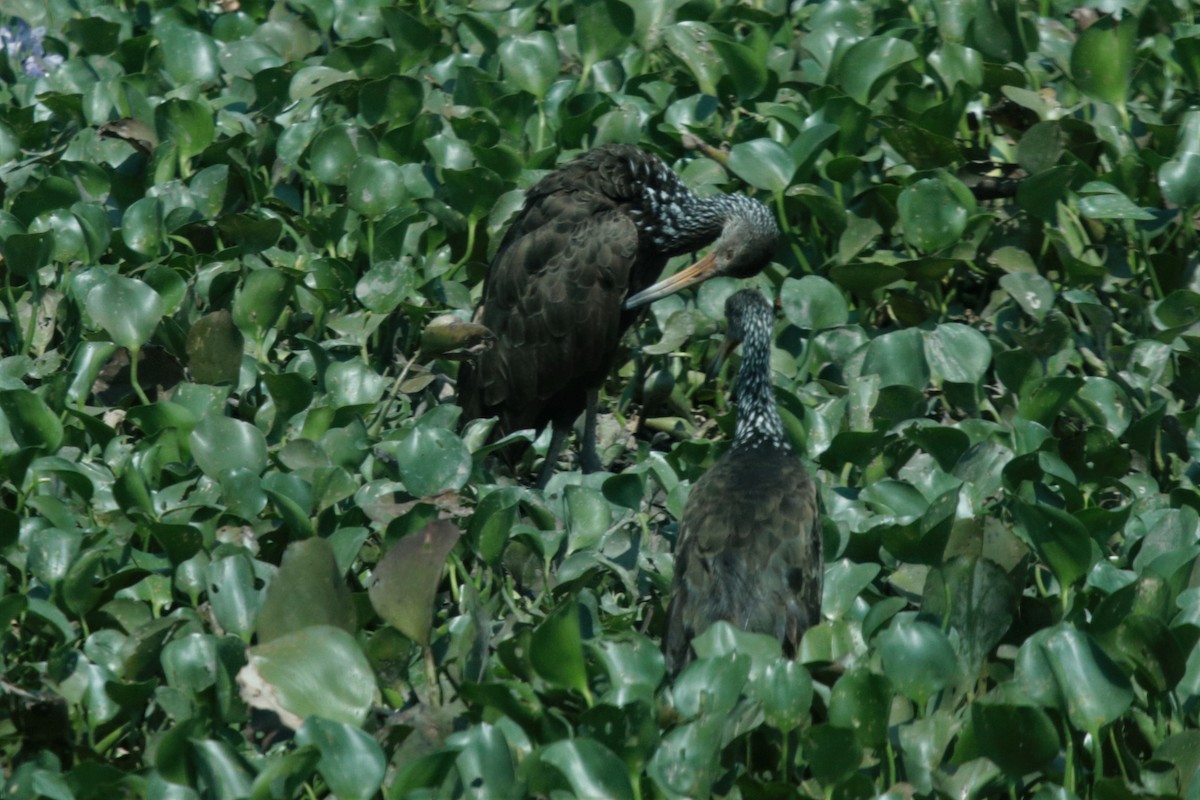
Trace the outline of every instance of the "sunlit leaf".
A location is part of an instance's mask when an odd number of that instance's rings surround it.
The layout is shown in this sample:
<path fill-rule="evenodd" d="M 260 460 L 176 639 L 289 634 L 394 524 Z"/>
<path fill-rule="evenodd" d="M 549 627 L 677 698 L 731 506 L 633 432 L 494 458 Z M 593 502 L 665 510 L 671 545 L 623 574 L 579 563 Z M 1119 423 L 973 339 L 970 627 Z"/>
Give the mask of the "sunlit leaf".
<path fill-rule="evenodd" d="M 375 699 L 376 689 L 374 673 L 352 635 L 338 627 L 314 626 L 302 629 L 250 649 L 248 663 L 238 674 L 237 679 L 243 699 L 252 706 L 275 711 L 288 726 L 298 729 L 311 714 L 352 726 L 361 725 Z"/>
<path fill-rule="evenodd" d="M 519 88 L 530 93 L 539 98 L 545 95 L 558 72 L 559 66 L 557 47 L 553 37 L 547 31 L 539 31 L 528 34 L 506 37 L 501 43 L 499 49 L 500 59 L 505 71 L 505 77 Z"/>
<path fill-rule="evenodd" d="M 886 674 L 899 691 L 919 702 L 951 684 L 959 675 L 958 661 L 953 649 L 944 633 L 939 629 L 927 623 L 898 616 L 888 629 L 879 634 L 880 653 Z"/>
<path fill-rule="evenodd" d="M 364 800 L 375 796 L 383 780 L 386 766 L 384 753 L 374 738 L 354 725 L 311 716 L 296 733 L 296 741 L 300 746 L 314 746 L 321 755 L 316 767 L 330 789 L 340 798 L 360 798 Z"/>
<path fill-rule="evenodd" d="M 898 199 L 897 206 L 904 229 L 904 237 L 910 244 L 927 253 L 938 251 L 957 241 L 963 235 L 971 208 L 964 200 L 961 193 L 945 180 L 927 177 L 905 188 Z"/>
<path fill-rule="evenodd" d="M 580 609 L 574 602 L 568 602 L 561 605 L 534 630 L 530 656 L 534 668 L 542 678 L 557 686 L 574 690 L 590 698 L 587 676 L 584 664 L 580 623 Z"/>
<path fill-rule="evenodd" d="M 769 139 L 758 139 L 736 145 L 730 151 L 728 164 L 731 170 L 752 186 L 774 192 L 781 192 L 789 186 L 796 169 L 792 156 L 784 147 Z"/>
<path fill-rule="evenodd" d="M 1104 16 L 1081 32 L 1071 51 L 1070 60 L 1071 76 L 1084 92 L 1091 96 L 1108 103 L 1123 103 L 1128 93 L 1134 56 L 1138 20 L 1132 15 L 1126 15 L 1120 20 L 1113 16 Z"/>
<path fill-rule="evenodd" d="M 558 741 L 541 751 L 541 758 L 559 770 L 567 780 L 578 797 L 633 798 L 634 792 L 624 765 L 611 751 L 592 739 L 576 738 Z"/>
<path fill-rule="evenodd" d="M 190 435 L 189 440 L 196 463 L 206 475 L 217 479 L 226 470 L 245 469 L 259 475 L 267 465 L 267 448 L 265 438 L 260 430 L 249 424 L 229 417 L 209 416 L 200 421 Z"/>
<path fill-rule="evenodd" d="M 142 281 L 122 276 L 112 276 L 92 289 L 87 295 L 86 304 L 88 313 L 118 345 L 134 350 L 140 349 L 152 336 L 164 314 L 164 306 L 161 296 Z"/>
<path fill-rule="evenodd" d="M 805 276 L 798 279 L 792 278 L 785 279 L 780 294 L 780 298 L 784 313 L 788 320 L 799 327 L 813 331 L 845 324 L 848 318 L 848 306 L 842 293 L 829 281 L 818 276 Z"/>

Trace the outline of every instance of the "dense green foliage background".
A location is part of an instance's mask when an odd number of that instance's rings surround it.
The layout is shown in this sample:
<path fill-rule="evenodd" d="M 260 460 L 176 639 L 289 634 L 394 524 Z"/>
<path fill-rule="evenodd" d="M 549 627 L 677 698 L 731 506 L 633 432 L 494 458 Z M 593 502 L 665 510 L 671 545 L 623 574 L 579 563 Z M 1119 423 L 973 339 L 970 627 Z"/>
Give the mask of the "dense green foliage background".
<path fill-rule="evenodd" d="M 394 3 L 337 0 L 3 0 L 0 123 L 0 302 L 0 774 L 5 798 L 579 797 L 1200 796 L 1200 587 L 1196 452 L 1200 359 L 1196 210 L 1200 200 L 1200 31 L 1191 0 L 1103 0 L 1081 10 L 1055 0 L 831 0 L 825 3 L 581 0 Z M 799 664 L 782 659 L 776 643 L 718 626 L 697 644 L 702 658 L 667 686 L 657 646 L 676 522 L 689 486 L 721 450 L 731 427 L 727 377 L 705 378 L 731 279 L 656 304 L 609 389 L 601 439 L 609 473 L 562 472 L 540 493 L 489 462 L 484 421 L 458 431 L 453 385 L 458 330 L 435 317 L 471 318 L 490 253 L 529 183 L 582 149 L 616 140 L 661 153 L 697 191 L 751 191 L 771 203 L 787 236 L 776 263 L 754 282 L 781 302 L 774 376 L 788 429 L 822 481 L 828 566 L 823 623 L 806 635 Z"/>

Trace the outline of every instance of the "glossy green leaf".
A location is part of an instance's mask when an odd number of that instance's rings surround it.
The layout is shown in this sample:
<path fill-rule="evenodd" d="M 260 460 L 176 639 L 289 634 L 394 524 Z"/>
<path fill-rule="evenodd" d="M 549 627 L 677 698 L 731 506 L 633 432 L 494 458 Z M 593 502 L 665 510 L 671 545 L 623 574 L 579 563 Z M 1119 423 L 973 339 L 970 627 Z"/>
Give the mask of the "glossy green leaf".
<path fill-rule="evenodd" d="M 326 369 L 325 380 L 332 403 L 336 408 L 348 406 L 366 406 L 379 401 L 387 388 L 387 380 L 373 370 L 357 357 L 351 360 L 333 363 Z"/>
<path fill-rule="evenodd" d="M 195 754 L 197 771 L 201 776 L 207 786 L 211 787 L 214 794 L 223 797 L 240 797 L 248 795 L 253 774 L 252 769 L 228 743 L 212 739 L 191 740 L 191 745 Z"/>
<path fill-rule="evenodd" d="M 1088 95 L 1105 102 L 1116 104 L 1122 103 L 1127 99 L 1134 59 L 1137 31 L 1137 18 L 1127 14 L 1119 21 L 1113 16 L 1103 16 L 1080 33 L 1071 51 L 1070 60 L 1071 76 L 1079 87 Z"/>
<path fill-rule="evenodd" d="M 620 0 L 580 0 L 576 7 L 576 35 L 578 48 L 586 71 L 598 61 L 617 55 L 632 36 L 634 25 L 634 15 L 630 6 Z"/>
<path fill-rule="evenodd" d="M 58 417 L 40 396 L 26 389 L 8 389 L 0 392 L 0 411 L 8 428 L 7 432 L 16 446 L 24 448 L 39 448 L 52 452 L 57 450 L 63 439 L 64 433 L 63 426 Z"/>
<path fill-rule="evenodd" d="M 1159 166 L 1157 176 L 1159 185 L 1165 197 L 1171 202 L 1183 207 L 1191 207 L 1200 203 L 1200 138 L 1200 110 L 1192 109 L 1185 114 L 1178 135 L 1178 144 L 1175 157 Z M 1200 47 L 1195 51 L 1200 55 Z"/>
<path fill-rule="evenodd" d="M 918 702 L 922 702 L 933 694 L 952 684 L 960 676 L 957 657 L 945 634 L 939 629 L 927 623 L 898 616 L 887 629 L 879 634 L 879 646 L 885 673 L 899 692 Z"/>
<path fill-rule="evenodd" d="M 868 587 L 880 572 L 879 566 L 875 564 L 855 564 L 847 559 L 841 559 L 826 567 L 821 606 L 822 613 L 830 617 L 840 617 L 848 613 L 861 593 Z"/>
<path fill-rule="evenodd" d="M 1152 306 L 1151 312 L 1156 326 L 1164 330 L 1189 326 L 1200 320 L 1200 293 L 1187 290 L 1176 290 Z"/>
<path fill-rule="evenodd" d="M 883 36 L 866 38 L 852 44 L 841 57 L 833 79 L 841 84 L 847 94 L 859 103 L 867 104 L 881 88 L 886 79 L 902 66 L 918 57 L 918 53 L 911 43 L 903 39 Z"/>
<path fill-rule="evenodd" d="M 585 738 L 559 740 L 541 751 L 541 759 L 558 769 L 567 780 L 577 797 L 631 798 L 635 796 L 631 782 L 623 764 L 613 752 L 594 740 Z"/>
<path fill-rule="evenodd" d="M 394 454 L 401 478 L 410 494 L 419 497 L 436 495 L 444 491 L 459 488 L 464 485 L 470 474 L 471 456 L 463 442 L 451 432 L 443 428 L 418 425 L 397 442 L 388 444 L 388 449 Z"/>
<path fill-rule="evenodd" d="M 313 174 L 319 180 L 330 185 L 344 185 L 347 180 L 354 165 L 361 155 L 373 155 L 375 149 L 372 143 L 361 130 L 347 126 L 336 126 L 323 130 L 313 141 L 308 152 Z M 337 73 L 335 82 L 345 78 L 345 74 Z"/>
<path fill-rule="evenodd" d="M 919 330 L 907 329 L 884 334 L 872 339 L 867 348 L 862 367 L 862 373 L 880 375 L 881 386 L 901 385 L 923 390 L 929 381 L 929 367 L 924 354 L 924 338 Z"/>
<path fill-rule="evenodd" d="M 1084 383 L 1076 395 L 1077 403 L 1091 421 L 1102 425 L 1115 436 L 1119 436 L 1127 430 L 1132 418 L 1132 407 L 1126 392 L 1116 383 L 1105 378 L 1090 376 L 1084 378 Z"/>
<path fill-rule="evenodd" d="M 249 424 L 229 417 L 207 416 L 199 422 L 188 438 L 194 459 L 202 471 L 210 477 L 217 478 L 226 470 L 243 469 L 259 475 L 267 465 L 267 448 L 265 439 L 261 431 Z"/>
<path fill-rule="evenodd" d="M 404 125 L 412 122 L 420 113 L 424 97 L 423 85 L 413 77 L 406 75 L 392 75 L 369 83 L 362 94 L 360 112 L 364 119 L 371 125 L 386 122 L 392 125 Z"/>
<path fill-rule="evenodd" d="M 971 722 L 975 738 L 982 753 L 1009 774 L 1016 777 L 1035 772 L 1060 752 L 1059 736 L 1052 720 L 1038 707 L 986 702 L 977 702 L 971 705 Z"/>
<path fill-rule="evenodd" d="M 175 639 L 167 643 L 162 649 L 161 658 L 163 669 L 168 685 L 194 693 L 200 692 L 214 685 L 217 680 L 217 644 L 216 637 L 206 634 L 195 633 L 184 637 Z"/>
<path fill-rule="evenodd" d="M 1056 294 L 1050 282 L 1038 274 L 1021 272 L 1006 274 L 1000 278 L 1000 285 L 1027 314 L 1039 321 L 1043 320 L 1054 305 Z"/>
<path fill-rule="evenodd" d="M 706 23 L 688 20 L 679 22 L 666 28 L 663 33 L 664 39 L 671 52 L 685 64 L 697 82 L 701 91 L 707 95 L 717 95 L 716 85 L 724 71 L 724 64 L 716 50 L 709 45 L 708 40 L 716 33 Z"/>
<path fill-rule="evenodd" d="M 157 255 L 164 241 L 164 209 L 162 201 L 156 197 L 145 197 L 133 203 L 126 209 L 122 217 L 120 230 L 123 241 L 129 249 L 142 256 L 151 257 Z"/>
<path fill-rule="evenodd" d="M 483 796 L 493 792 L 498 796 L 512 796 L 516 788 L 516 774 L 508 743 L 504 733 L 497 725 L 485 723 L 472 727 L 450 738 L 447 743 L 459 751 L 455 762 L 462 784 L 484 792 Z"/>
<path fill-rule="evenodd" d="M 858 768 L 862 760 L 862 749 L 857 743 L 854 731 L 849 729 L 828 724 L 815 727 L 808 731 L 804 739 L 803 752 L 817 780 L 829 783 L 836 783 L 845 778 Z"/>
<path fill-rule="evenodd" d="M 189 159 L 201 153 L 214 141 L 215 129 L 212 112 L 202 103 L 192 100 L 172 98 L 155 107 L 155 122 L 156 132 L 160 141 L 171 141 L 178 149 L 181 159 Z"/>
<path fill-rule="evenodd" d="M 611 507 L 600 491 L 581 486 L 568 486 L 565 491 L 568 539 L 568 551 L 592 548 L 599 544 L 612 519 Z"/>
<path fill-rule="evenodd" d="M 1122 220 L 1135 220 L 1150 221 L 1155 219 L 1154 215 L 1131 200 L 1126 194 L 1107 184 L 1095 181 L 1084 186 L 1081 191 L 1086 192 L 1090 190 L 1096 192 L 1083 197 L 1079 202 L 1079 209 L 1082 214 L 1093 219 L 1107 220 L 1111 219 Z"/>
<path fill-rule="evenodd" d="M 406 260 L 388 260 L 374 263 L 355 286 L 355 294 L 364 307 L 371 311 L 379 313 L 389 313 L 416 291 L 418 274 L 411 262 Z"/>
<path fill-rule="evenodd" d="M 978 671 L 991 651 L 1000 641 L 1011 625 L 1016 598 L 1008 577 L 996 563 L 986 558 L 960 556 L 931 571 L 926 580 L 922 610 L 945 622 L 958 631 L 960 650 L 969 668 Z"/>
<path fill-rule="evenodd" d="M 844 296 L 831 282 L 819 276 L 809 275 L 798 279 L 786 277 L 780 292 L 780 298 L 786 318 L 793 324 L 803 329 L 813 331 L 845 324 L 849 316 L 848 306 Z"/>
<path fill-rule="evenodd" d="M 151 338 L 163 317 L 164 305 L 161 296 L 142 281 L 122 276 L 113 276 L 88 291 L 86 302 L 87 311 L 116 344 L 131 350 L 138 350 Z"/>
<path fill-rule="evenodd" d="M 223 629 L 248 639 L 253 630 L 266 593 L 254 564 L 249 557 L 243 554 L 236 554 L 213 560 L 208 566 L 206 572 L 208 598 L 214 614 Z"/>
<path fill-rule="evenodd" d="M 761 706 L 767 724 L 784 732 L 794 730 L 808 719 L 813 698 L 812 680 L 806 669 L 796 661 L 782 658 L 767 666 L 762 675 L 751 683 L 750 690 Z"/>
<path fill-rule="evenodd" d="M 782 657 L 782 647 L 780 642 L 773 636 L 745 631 L 726 621 L 720 619 L 692 641 L 692 648 L 700 659 L 710 659 L 733 655 L 749 658 L 750 666 L 748 676 L 754 679 L 761 678 L 766 668 Z"/>
<path fill-rule="evenodd" d="M 986 375 L 991 364 L 992 354 L 991 346 L 984 335 L 975 329 L 958 323 L 943 323 L 924 337 L 925 355 L 932 371 L 947 382 L 979 384 Z"/>
<path fill-rule="evenodd" d="M 533 667 L 541 677 L 553 685 L 577 691 L 590 700 L 590 692 L 584 663 L 580 622 L 580 608 L 572 601 L 561 605 L 534 630 L 531 646 L 530 656 Z"/>
<path fill-rule="evenodd" d="M 232 319 L 239 329 L 245 333 L 259 339 L 274 325 L 292 297 L 292 283 L 289 277 L 280 270 L 270 269 L 259 269 L 251 272 L 246 278 L 232 308 Z"/>
<path fill-rule="evenodd" d="M 1059 413 L 1071 400 L 1082 387 L 1083 383 L 1082 379 L 1073 377 L 1053 377 L 1036 381 L 1022 388 L 1019 411 L 1022 417 L 1046 425 L 1052 424 Z"/>
<path fill-rule="evenodd" d="M 932 791 L 933 777 L 937 775 L 951 741 L 959 732 L 961 725 L 959 719 L 943 709 L 898 729 L 898 737 L 908 778 L 920 792 Z"/>
<path fill-rule="evenodd" d="M 1133 692 L 1127 679 L 1087 634 L 1074 628 L 1060 625 L 1042 631 L 1022 645 L 1016 664 L 1016 680 L 1025 696 L 1042 706 L 1052 707 L 1066 713 L 1072 724 L 1081 730 L 1095 733 L 1121 716 L 1133 702 Z"/>
<path fill-rule="evenodd" d="M 529 34 L 505 37 L 499 46 L 499 54 L 506 78 L 518 87 L 540 99 L 545 96 L 559 70 L 559 60 L 557 46 L 553 37 L 547 31 L 537 31 Z"/>
<path fill-rule="evenodd" d="M 1054 572 L 1059 581 L 1065 586 L 1072 585 L 1085 575 L 1094 562 L 1096 554 L 1086 528 L 1072 515 L 1059 509 L 1043 505 L 1034 506 L 1022 503 L 1015 503 L 1013 509 L 1018 531 L 1037 551 Z"/>
<path fill-rule="evenodd" d="M 856 742 L 862 747 L 881 748 L 886 740 L 889 712 L 893 692 L 891 684 L 887 678 L 860 667 L 849 672 L 839 678 L 832 691 L 829 702 L 829 723 L 853 731 Z"/>
<path fill-rule="evenodd" d="M 383 781 L 386 765 L 384 753 L 374 738 L 354 725 L 313 716 L 296 733 L 297 745 L 314 747 L 321 755 L 316 767 L 328 787 L 337 797 L 366 800 L 375 797 Z"/>
<path fill-rule="evenodd" d="M 376 696 L 375 675 L 353 636 L 340 628 L 328 626 L 312 626 L 288 634 L 265 644 L 250 648 L 247 666 L 240 671 L 237 679 L 243 698 L 254 707 L 276 711 L 289 726 L 297 728 L 311 715 L 357 727 L 364 721 Z"/>
<path fill-rule="evenodd" d="M 796 169 L 796 165 L 790 153 L 781 145 L 771 139 L 756 139 L 751 141 L 740 143 L 730 150 L 728 164 L 730 169 L 749 184 L 757 188 L 777 193 L 783 191 L 790 185 Z"/>
<path fill-rule="evenodd" d="M 619 707 L 638 701 L 653 702 L 656 690 L 665 675 L 664 660 L 658 644 L 641 635 L 631 635 L 621 640 L 610 638 L 599 641 L 589 642 L 589 647 L 598 657 L 608 671 L 609 687 L 601 697 L 601 701 Z"/>
<path fill-rule="evenodd" d="M 35 274 L 40 269 L 50 263 L 54 253 L 54 231 L 45 231 L 27 234 L 21 233 L 9 234 L 0 245 L 0 250 L 3 254 L 6 262 L 14 273 L 27 277 Z"/>
<path fill-rule="evenodd" d="M 167 73 L 176 85 L 192 83 L 204 83 L 216 80 L 220 73 L 217 45 L 213 39 L 199 30 L 176 23 L 157 27 L 155 34 L 161 44 L 162 56 Z"/>
<path fill-rule="evenodd" d="M 687 798 L 708 796 L 712 784 L 719 772 L 718 756 L 721 743 L 721 719 L 714 717 L 706 717 L 675 728 L 666 735 L 649 763 L 647 771 L 657 788 L 669 798 Z"/>
<path fill-rule="evenodd" d="M 897 203 L 905 239 L 909 244 L 926 253 L 931 253 L 941 250 L 958 241 L 964 232 L 971 209 L 963 200 L 962 195 L 944 180 L 933 178 L 927 178 L 915 182 L 902 191 Z"/>
<path fill-rule="evenodd" d="M 403 205 L 408 199 L 403 170 L 394 162 L 369 155 L 362 155 L 353 163 L 347 181 L 347 202 L 350 207 L 368 217 L 379 217 Z"/>
<path fill-rule="evenodd" d="M 482 557 L 490 563 L 496 563 L 500 558 L 507 544 L 517 517 L 517 504 L 520 498 L 520 491 L 512 488 L 506 488 L 490 492 L 481 498 L 472 516 L 468 533 L 471 540 L 476 543 Z"/>

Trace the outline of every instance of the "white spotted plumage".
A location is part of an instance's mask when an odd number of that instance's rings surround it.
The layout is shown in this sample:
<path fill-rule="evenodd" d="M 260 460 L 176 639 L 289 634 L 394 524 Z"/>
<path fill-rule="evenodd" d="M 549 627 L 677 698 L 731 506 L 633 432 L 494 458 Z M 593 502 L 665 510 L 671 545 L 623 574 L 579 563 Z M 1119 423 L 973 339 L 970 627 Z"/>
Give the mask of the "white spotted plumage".
<path fill-rule="evenodd" d="M 743 290 L 728 298 L 726 309 L 729 320 L 729 337 L 743 343 L 743 357 L 737 380 L 735 395 L 737 418 L 733 448 L 767 447 L 788 452 L 792 450 L 786 436 L 775 398 L 770 363 L 774 317 L 771 304 L 756 290 Z"/>

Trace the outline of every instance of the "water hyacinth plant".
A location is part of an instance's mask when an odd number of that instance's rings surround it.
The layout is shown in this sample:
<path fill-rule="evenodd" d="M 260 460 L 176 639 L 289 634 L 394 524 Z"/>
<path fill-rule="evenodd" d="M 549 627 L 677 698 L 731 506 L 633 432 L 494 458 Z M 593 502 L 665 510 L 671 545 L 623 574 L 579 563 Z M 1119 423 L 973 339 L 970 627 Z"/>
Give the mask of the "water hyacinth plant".
<path fill-rule="evenodd" d="M 44 44 L 46 30 L 44 26 L 32 27 L 24 19 L 15 19 L 8 24 L 0 26 L 0 47 L 26 76 L 35 78 L 44 77 L 55 70 L 64 63 L 64 57 L 57 53 L 47 53 Z"/>

